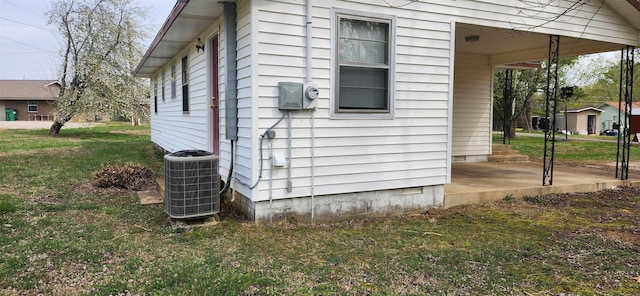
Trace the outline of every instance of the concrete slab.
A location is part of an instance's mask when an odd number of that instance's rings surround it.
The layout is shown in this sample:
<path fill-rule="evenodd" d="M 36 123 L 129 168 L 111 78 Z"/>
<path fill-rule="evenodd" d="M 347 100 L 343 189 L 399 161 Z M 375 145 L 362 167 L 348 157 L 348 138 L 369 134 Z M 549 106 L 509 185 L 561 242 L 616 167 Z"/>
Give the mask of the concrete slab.
<path fill-rule="evenodd" d="M 163 200 L 160 196 L 156 190 L 150 190 L 148 191 L 142 191 L 137 193 L 141 205 L 159 204 L 163 204 Z"/>
<path fill-rule="evenodd" d="M 553 186 L 542 186 L 543 162 L 497 163 L 482 162 L 480 163 L 454 163 L 452 167 L 452 183 L 445 185 L 445 194 L 444 207 L 447 208 L 460 205 L 477 203 L 501 199 L 510 195 L 516 198 L 527 196 L 535 196 L 553 193 L 590 192 L 622 186 L 640 186 L 640 174 L 636 171 L 630 171 L 629 180 L 623 181 L 615 178 L 615 162 L 612 168 L 609 164 L 595 165 L 580 165 L 554 164 L 553 181 Z"/>

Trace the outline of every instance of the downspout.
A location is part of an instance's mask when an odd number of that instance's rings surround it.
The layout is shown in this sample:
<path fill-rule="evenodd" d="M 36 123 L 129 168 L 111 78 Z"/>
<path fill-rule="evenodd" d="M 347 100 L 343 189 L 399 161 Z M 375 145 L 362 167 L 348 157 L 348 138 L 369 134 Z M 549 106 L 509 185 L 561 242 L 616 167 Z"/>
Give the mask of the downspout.
<path fill-rule="evenodd" d="M 236 20 L 237 16 L 236 7 L 236 3 L 231 1 L 220 1 L 224 6 L 224 16 L 226 64 L 225 104 L 226 110 L 225 118 L 226 122 L 226 139 L 233 141 L 237 141 L 238 137 L 238 121 L 237 74 L 237 25 Z"/>
<path fill-rule="evenodd" d="M 306 0 L 306 73 L 306 82 L 308 85 L 312 83 L 312 10 L 312 0 Z M 314 222 L 315 214 L 315 209 L 314 211 L 315 203 L 314 199 L 315 197 L 314 188 L 315 174 L 314 176 L 315 166 L 314 168 L 315 160 L 315 146 L 314 131 L 315 109 L 310 110 L 311 115 L 310 134 L 311 138 L 310 149 L 310 187 L 311 209 L 311 221 Z"/>
<path fill-rule="evenodd" d="M 225 131 L 226 139 L 231 140 L 231 146 L 230 167 L 229 172 L 225 186 L 221 192 L 221 196 L 224 196 L 229 188 L 233 174 L 236 158 L 237 149 L 233 149 L 238 137 L 238 126 L 237 70 L 237 25 L 236 21 L 237 17 L 236 5 L 235 1 L 218 1 L 224 5 L 224 9 L 225 54 L 226 60 L 225 105 Z M 235 200 L 235 191 L 231 201 Z"/>

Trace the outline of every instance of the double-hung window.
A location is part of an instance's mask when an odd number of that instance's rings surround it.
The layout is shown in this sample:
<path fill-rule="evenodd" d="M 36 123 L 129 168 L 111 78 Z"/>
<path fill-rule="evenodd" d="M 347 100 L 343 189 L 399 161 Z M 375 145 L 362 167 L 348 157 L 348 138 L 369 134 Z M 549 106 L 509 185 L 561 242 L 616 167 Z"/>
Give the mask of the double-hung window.
<path fill-rule="evenodd" d="M 38 102 L 34 100 L 29 100 L 28 103 L 28 112 L 38 112 Z"/>
<path fill-rule="evenodd" d="M 365 17 L 343 14 L 337 14 L 337 30 L 336 59 L 337 63 L 336 74 L 336 96 L 334 110 L 338 113 L 392 113 L 393 104 L 392 91 L 392 47 L 392 32 L 393 26 L 392 19 Z"/>
<path fill-rule="evenodd" d="M 177 81 L 176 72 L 176 65 L 174 62 L 171 66 L 171 98 L 174 99 L 176 98 L 176 79 Z"/>
<path fill-rule="evenodd" d="M 158 114 L 158 102 L 157 89 L 158 85 L 157 81 L 157 77 L 153 79 L 153 90 L 154 108 L 154 113 Z"/>
<path fill-rule="evenodd" d="M 166 95 L 165 92 L 165 83 L 166 79 L 165 74 L 166 73 L 164 69 L 162 71 L 161 79 L 162 77 L 161 86 L 161 92 L 162 100 L 164 103 Z"/>
<path fill-rule="evenodd" d="M 188 75 L 189 69 L 188 56 L 184 56 L 182 59 L 181 63 L 182 79 L 182 94 L 183 112 L 188 112 L 189 110 L 189 79 Z"/>

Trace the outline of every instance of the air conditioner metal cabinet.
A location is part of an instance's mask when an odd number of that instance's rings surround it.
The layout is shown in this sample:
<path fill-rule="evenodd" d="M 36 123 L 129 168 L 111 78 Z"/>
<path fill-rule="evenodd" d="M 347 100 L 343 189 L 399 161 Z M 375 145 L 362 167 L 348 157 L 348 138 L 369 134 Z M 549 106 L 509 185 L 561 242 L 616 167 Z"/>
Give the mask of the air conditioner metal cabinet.
<path fill-rule="evenodd" d="M 219 182 L 218 169 L 219 161 L 219 157 L 209 152 L 198 150 L 184 150 L 169 154 L 164 156 L 165 172 L 165 192 L 164 201 L 166 213 L 172 218 L 181 219 L 194 218 L 213 215 L 220 212 Z"/>

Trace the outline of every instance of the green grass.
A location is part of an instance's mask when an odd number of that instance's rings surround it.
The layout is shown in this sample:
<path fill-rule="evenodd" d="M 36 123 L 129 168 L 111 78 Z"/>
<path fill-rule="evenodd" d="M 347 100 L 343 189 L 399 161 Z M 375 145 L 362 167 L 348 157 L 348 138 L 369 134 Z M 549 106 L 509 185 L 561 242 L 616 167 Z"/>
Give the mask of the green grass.
<path fill-rule="evenodd" d="M 514 294 L 519 295 L 640 295 L 640 284 L 630 278 L 640 275 L 640 245 L 635 241 L 640 223 L 640 193 L 632 189 L 609 191 L 602 195 L 559 195 L 521 199 L 509 198 L 490 204 L 442 210 L 430 215 L 356 220 L 320 225 L 280 225 L 269 227 L 228 219 L 215 226 L 203 228 L 179 229 L 170 227 L 162 206 L 140 206 L 134 192 L 95 190 L 89 185 L 94 172 L 106 164 L 121 165 L 131 162 L 147 166 L 159 175 L 162 169 L 162 157 L 152 151 L 148 128 L 135 128 L 125 125 L 109 125 L 86 129 L 63 130 L 60 137 L 49 137 L 45 131 L 0 131 L 0 295 L 40 294 L 49 295 L 115 295 L 128 292 L 137 295 L 456 295 Z"/>
<path fill-rule="evenodd" d="M 571 135 L 568 141 L 564 141 L 564 137 L 558 139 L 555 143 L 555 159 L 569 161 L 610 162 L 615 162 L 617 153 L 618 146 L 616 142 L 605 142 L 578 140 L 577 136 Z M 519 136 L 511 140 L 511 144 L 512 148 L 524 154 L 529 155 L 532 160 L 542 160 L 544 155 L 544 138 L 540 137 L 523 136 Z M 637 144 L 630 147 L 630 161 L 640 161 L 640 148 Z M 617 137 L 603 137 L 583 136 L 592 139 L 601 138 L 616 141 Z"/>

